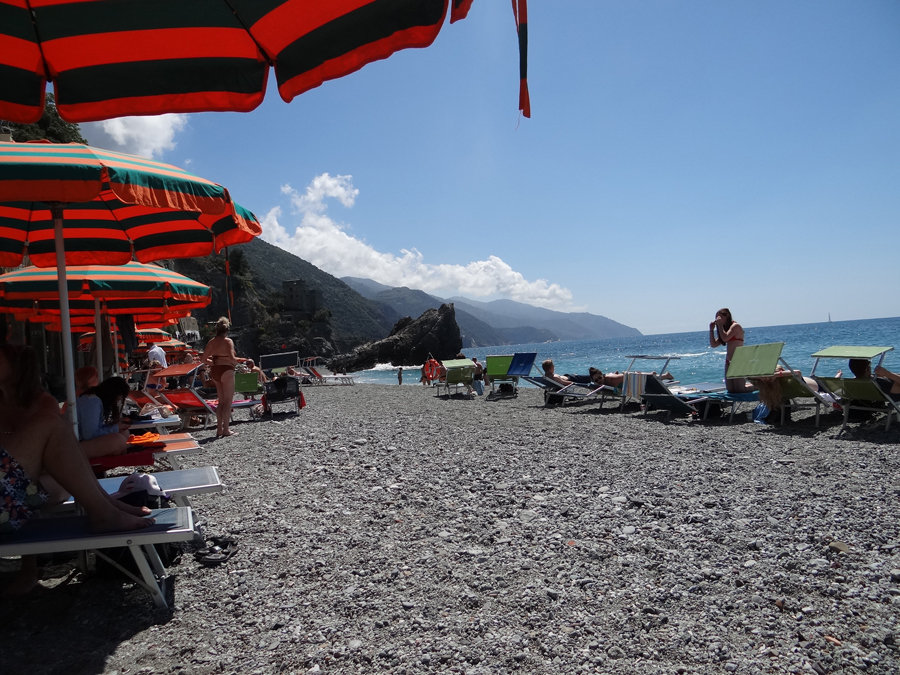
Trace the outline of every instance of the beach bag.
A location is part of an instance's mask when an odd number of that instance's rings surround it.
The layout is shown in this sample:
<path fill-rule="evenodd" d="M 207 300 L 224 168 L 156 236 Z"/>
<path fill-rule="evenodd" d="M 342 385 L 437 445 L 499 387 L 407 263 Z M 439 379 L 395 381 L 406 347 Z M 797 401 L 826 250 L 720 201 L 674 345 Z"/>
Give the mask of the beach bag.
<path fill-rule="evenodd" d="M 119 489 L 112 497 L 130 505 L 139 507 L 144 506 L 151 509 L 167 508 L 172 506 L 168 496 L 160 489 L 155 477 L 151 474 L 134 473 L 124 479 Z M 115 577 L 128 578 L 116 565 L 140 578 L 140 572 L 129 549 L 125 547 L 117 547 L 97 550 L 110 560 L 97 555 L 96 566 L 98 574 L 108 578 Z M 179 544 L 171 542 L 153 545 L 162 563 L 166 568 L 179 562 L 183 551 Z"/>

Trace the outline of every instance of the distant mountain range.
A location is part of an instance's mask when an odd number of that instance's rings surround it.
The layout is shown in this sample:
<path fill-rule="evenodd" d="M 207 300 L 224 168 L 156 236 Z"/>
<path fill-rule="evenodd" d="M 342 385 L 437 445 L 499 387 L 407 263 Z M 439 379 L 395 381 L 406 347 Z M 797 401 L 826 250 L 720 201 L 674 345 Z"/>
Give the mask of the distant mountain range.
<path fill-rule="evenodd" d="M 427 309 L 439 307 L 442 302 L 454 302 L 457 318 L 466 346 L 486 346 L 567 340 L 597 339 L 639 336 L 639 331 L 603 316 L 586 313 L 568 313 L 545 309 L 509 300 L 481 302 L 461 297 L 442 299 L 417 290 L 401 287 L 393 288 L 366 278 L 342 277 L 342 281 L 368 299 L 389 306 L 401 315 L 418 316 Z"/>

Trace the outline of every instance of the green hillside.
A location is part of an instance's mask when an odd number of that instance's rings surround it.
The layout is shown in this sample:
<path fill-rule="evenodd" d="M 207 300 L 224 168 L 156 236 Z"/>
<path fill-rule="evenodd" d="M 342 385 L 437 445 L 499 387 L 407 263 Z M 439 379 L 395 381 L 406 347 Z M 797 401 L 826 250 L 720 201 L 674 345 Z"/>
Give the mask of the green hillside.
<path fill-rule="evenodd" d="M 295 344 L 291 338 L 300 339 L 300 335 L 290 331 L 290 326 L 282 326 L 273 334 L 273 323 L 283 308 L 282 281 L 304 279 L 310 288 L 321 291 L 326 311 L 320 318 L 325 321 L 313 324 L 309 339 L 316 337 L 330 338 L 339 351 L 347 351 L 362 343 L 384 338 L 401 316 L 390 306 L 364 298 L 345 283 L 296 256 L 257 238 L 249 243 L 229 249 L 232 289 L 236 298 L 232 314 L 236 330 L 272 332 L 265 348 L 269 349 L 283 337 L 286 343 Z M 205 258 L 172 260 L 172 268 L 213 288 L 213 301 L 209 308 L 193 312 L 201 324 L 226 313 L 224 255 L 215 255 Z M 316 352 L 315 345 L 310 343 L 305 349 Z"/>

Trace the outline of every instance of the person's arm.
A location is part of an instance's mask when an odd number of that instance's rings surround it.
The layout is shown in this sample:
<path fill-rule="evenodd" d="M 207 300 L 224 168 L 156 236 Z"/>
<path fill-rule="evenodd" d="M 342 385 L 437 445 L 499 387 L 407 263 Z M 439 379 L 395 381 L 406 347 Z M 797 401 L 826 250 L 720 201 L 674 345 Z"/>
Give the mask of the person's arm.
<path fill-rule="evenodd" d="M 900 393 L 900 375 L 891 372 L 881 366 L 877 366 L 874 371 L 874 375 L 890 380 L 892 385 L 890 393 Z"/>
<path fill-rule="evenodd" d="M 566 386 L 573 383 L 567 378 L 563 376 L 555 374 L 549 375 L 544 376 L 550 379 L 559 384 Z"/>
<path fill-rule="evenodd" d="M 719 328 L 719 332 L 721 336 L 719 339 L 719 344 L 724 344 L 735 338 L 738 340 L 743 341 L 744 337 L 744 332 L 742 326 L 736 322 L 733 322 L 731 326 L 727 331 L 723 330 L 721 326 Z"/>
<path fill-rule="evenodd" d="M 199 358 L 201 363 L 206 366 L 212 366 L 212 360 L 214 356 L 211 352 L 210 347 L 211 342 L 205 346 L 204 351 L 200 354 Z"/>
<path fill-rule="evenodd" d="M 709 330 L 709 344 L 712 349 L 723 344 L 716 333 L 716 321 L 710 323 Z"/>
<path fill-rule="evenodd" d="M 236 365 L 240 362 L 245 361 L 245 359 L 240 358 L 237 356 L 233 341 L 229 338 L 226 338 L 226 343 L 228 347 L 231 359 L 232 359 L 232 364 Z"/>

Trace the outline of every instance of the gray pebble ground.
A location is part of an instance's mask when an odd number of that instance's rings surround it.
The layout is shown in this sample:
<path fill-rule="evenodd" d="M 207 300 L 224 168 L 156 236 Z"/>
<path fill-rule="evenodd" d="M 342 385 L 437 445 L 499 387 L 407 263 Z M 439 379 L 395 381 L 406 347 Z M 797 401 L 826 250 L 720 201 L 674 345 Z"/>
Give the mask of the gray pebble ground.
<path fill-rule="evenodd" d="M 274 421 L 234 425 L 240 436 L 206 443 L 191 465 L 218 465 L 226 492 L 193 500 L 210 534 L 232 534 L 240 540 L 239 554 L 220 568 L 202 568 L 188 555 L 172 571 L 174 612 L 157 611 L 144 591 L 120 582 L 75 574 L 68 563 L 46 568 L 44 587 L 25 600 L 0 604 L 3 673 L 401 673 L 884 673 L 900 672 L 899 430 L 856 426 L 839 439 L 833 414 L 818 431 L 799 413 L 786 429 L 725 421 L 701 423 L 590 406 L 544 409 L 539 392 L 525 389 L 515 401 L 448 400 L 418 386 L 305 387 L 309 407 L 297 416 L 277 414 Z M 1 583 L 16 564 L 3 560 Z"/>

